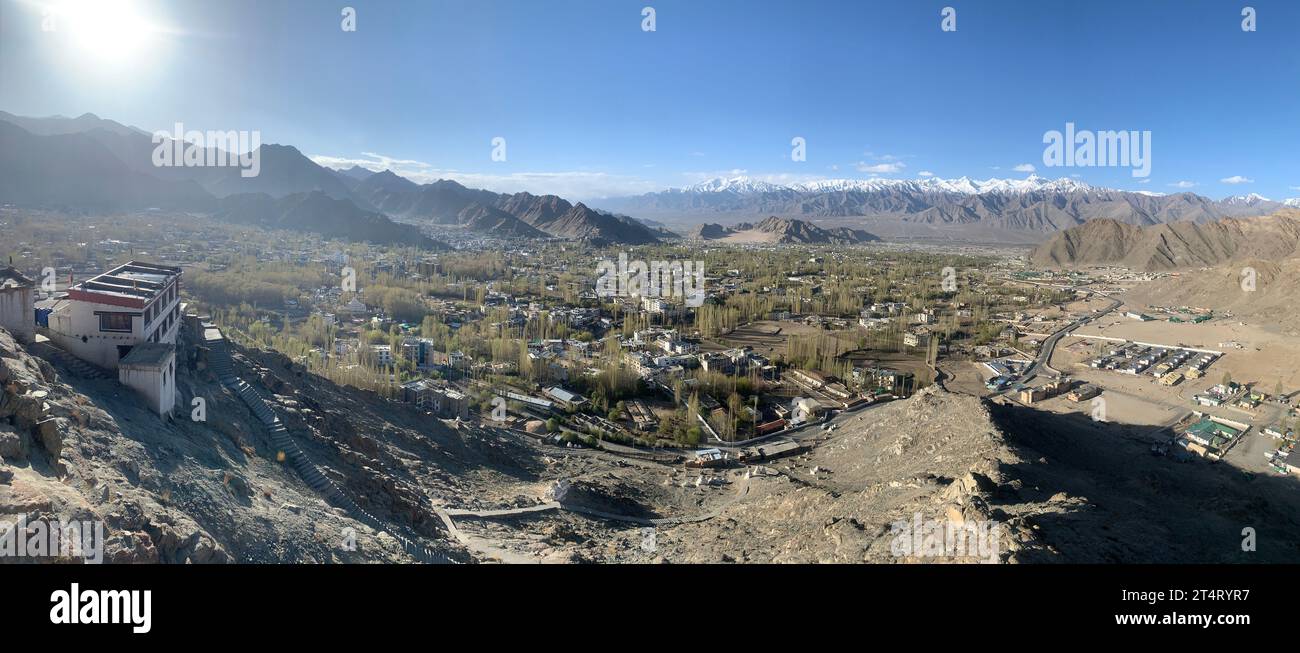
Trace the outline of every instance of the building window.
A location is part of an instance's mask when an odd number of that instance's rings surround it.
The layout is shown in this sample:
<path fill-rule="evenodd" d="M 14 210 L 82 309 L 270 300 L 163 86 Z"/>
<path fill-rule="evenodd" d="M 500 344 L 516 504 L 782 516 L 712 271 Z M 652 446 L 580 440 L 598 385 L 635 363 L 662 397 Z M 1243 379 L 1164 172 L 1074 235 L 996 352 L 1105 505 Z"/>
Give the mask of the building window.
<path fill-rule="evenodd" d="M 128 333 L 132 331 L 132 315 L 128 313 L 100 313 L 100 332 L 126 332 Z"/>

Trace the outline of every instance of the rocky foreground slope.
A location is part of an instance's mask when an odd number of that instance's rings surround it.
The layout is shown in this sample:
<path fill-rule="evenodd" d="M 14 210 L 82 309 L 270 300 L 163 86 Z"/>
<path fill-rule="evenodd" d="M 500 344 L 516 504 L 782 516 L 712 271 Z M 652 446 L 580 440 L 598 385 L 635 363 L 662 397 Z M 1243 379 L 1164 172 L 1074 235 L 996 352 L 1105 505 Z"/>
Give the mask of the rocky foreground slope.
<path fill-rule="evenodd" d="M 161 420 L 115 381 L 72 378 L 0 333 L 0 520 L 101 520 L 107 532 L 106 560 L 114 562 L 413 562 L 390 531 L 459 562 L 958 562 L 1287 562 L 1300 558 L 1300 483 L 1296 479 L 1247 475 L 1229 466 L 1150 455 L 1149 443 L 1169 435 L 1138 427 L 989 403 L 932 386 L 913 398 L 858 412 L 805 453 L 757 466 L 703 471 L 585 449 L 545 445 L 516 434 L 446 424 L 400 404 L 317 377 L 278 353 L 235 347 L 235 372 L 263 391 L 276 413 L 313 462 L 389 532 L 377 532 L 319 497 L 284 462 L 257 420 L 198 363 L 177 366 L 182 407 L 198 396 L 207 400 L 207 421 Z M 1245 527 L 1257 532 L 1256 551 L 1240 548 Z M 466 511 L 508 512 L 505 516 L 471 517 Z M 345 545 L 348 528 L 356 532 L 356 550 Z"/>
<path fill-rule="evenodd" d="M 178 364 L 178 412 L 174 419 L 159 419 L 131 390 L 110 379 L 80 379 L 34 355 L 0 329 L 0 522 L 79 520 L 104 522 L 107 562 L 414 562 L 390 534 L 369 528 L 342 509 L 325 502 L 283 460 L 260 422 L 201 365 Z M 302 380 L 305 373 L 280 355 L 238 349 L 236 371 L 250 383 L 267 390 L 296 441 L 324 471 L 363 507 L 395 531 L 455 561 L 471 561 L 473 555 L 451 539 L 429 506 L 454 501 L 460 486 L 505 467 L 507 476 L 523 472 L 474 434 L 461 434 L 408 408 L 313 377 L 304 394 L 260 362 L 263 357 L 288 379 Z M 188 408 L 194 396 L 206 399 L 206 421 L 193 421 Z"/>
<path fill-rule="evenodd" d="M 681 526 L 666 537 L 685 559 L 725 559 L 784 562 L 860 562 L 1282 562 L 1300 555 L 1300 484 L 1293 479 L 1247 477 L 1226 466 L 1149 455 L 1149 430 L 1096 422 L 1017 407 L 991 405 L 933 387 L 902 403 L 860 413 L 827 443 L 788 465 L 775 465 L 780 475 L 766 478 L 717 522 Z M 995 551 L 966 549 L 937 556 L 899 549 L 898 524 L 917 524 L 939 521 L 962 526 L 998 524 Z M 1240 546 L 1244 527 L 1255 527 L 1260 538 L 1257 552 L 1245 554 Z"/>
<path fill-rule="evenodd" d="M 633 525 L 614 526 L 568 515 L 531 526 L 549 533 L 563 533 L 576 558 L 597 561 L 834 563 L 1005 563 L 1084 562 L 1093 563 L 1286 562 L 1300 554 L 1300 483 L 1290 478 L 1250 477 L 1227 466 L 1150 455 L 1151 428 L 1099 423 L 1016 407 L 996 406 L 933 386 L 906 401 L 860 412 L 809 453 L 745 472 L 721 472 L 694 490 L 714 503 L 659 513 L 686 519 L 654 525 L 651 533 L 639 533 Z M 1257 551 L 1242 552 L 1242 529 L 1256 529 Z M 612 497 L 626 481 L 609 478 L 603 482 Z M 663 486 L 679 482 L 670 475 Z"/>

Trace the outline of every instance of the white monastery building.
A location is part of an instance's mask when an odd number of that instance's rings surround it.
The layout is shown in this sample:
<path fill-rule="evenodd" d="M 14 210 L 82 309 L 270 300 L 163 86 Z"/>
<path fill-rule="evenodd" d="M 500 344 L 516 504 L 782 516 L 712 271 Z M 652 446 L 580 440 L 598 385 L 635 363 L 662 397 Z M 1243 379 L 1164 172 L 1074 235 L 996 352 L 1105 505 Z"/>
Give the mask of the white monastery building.
<path fill-rule="evenodd" d="M 180 286 L 181 268 L 131 261 L 70 287 L 65 298 L 58 301 L 49 316 L 49 337 L 58 346 L 81 359 L 110 370 L 118 370 L 120 382 L 140 391 L 162 415 L 171 412 L 175 399 L 175 344 L 181 323 Z"/>

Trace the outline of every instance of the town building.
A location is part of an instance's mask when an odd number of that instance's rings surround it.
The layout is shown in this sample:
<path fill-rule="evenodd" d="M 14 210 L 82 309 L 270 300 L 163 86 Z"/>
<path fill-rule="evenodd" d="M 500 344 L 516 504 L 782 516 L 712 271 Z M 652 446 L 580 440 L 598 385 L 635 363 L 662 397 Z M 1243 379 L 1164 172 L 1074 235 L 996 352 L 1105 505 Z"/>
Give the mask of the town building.
<path fill-rule="evenodd" d="M 418 410 L 430 412 L 441 418 L 448 419 L 468 419 L 469 400 L 467 396 L 460 392 L 450 388 L 436 385 L 428 379 L 419 379 L 402 384 L 403 401 L 415 405 Z"/>
<path fill-rule="evenodd" d="M 903 342 L 905 346 L 916 348 L 921 348 L 928 347 L 931 335 L 929 329 L 925 327 L 919 327 L 910 330 L 903 335 Z"/>
<path fill-rule="evenodd" d="M 1071 382 L 1067 379 L 1058 379 L 1043 386 L 1030 388 L 1024 388 L 1020 390 L 1019 396 L 1022 403 L 1028 404 L 1054 397 L 1066 391 L 1069 387 Z"/>
<path fill-rule="evenodd" d="M 1090 399 L 1100 394 L 1101 390 L 1096 386 L 1089 384 L 1084 384 L 1072 390 L 1066 395 L 1067 399 L 1076 403 Z"/>
<path fill-rule="evenodd" d="M 391 345 L 372 345 L 371 350 L 374 355 L 376 363 L 382 366 L 392 365 L 394 361 L 392 349 Z"/>
<path fill-rule="evenodd" d="M 155 410 L 160 416 L 169 415 L 174 411 L 176 392 L 176 381 L 175 348 L 172 344 L 156 343 L 143 343 L 132 347 L 128 354 L 118 362 L 118 370 L 119 382 L 135 390 L 146 399 L 151 410 Z"/>
<path fill-rule="evenodd" d="M 1191 420 L 1182 429 L 1176 443 L 1189 451 L 1211 459 L 1219 459 L 1234 442 L 1251 428 L 1249 424 L 1233 421 L 1203 413 L 1195 412 Z"/>
<path fill-rule="evenodd" d="M 627 412 L 632 419 L 636 430 L 644 432 L 653 430 L 658 425 L 658 421 L 653 412 L 641 400 L 633 399 L 625 403 Z"/>
<path fill-rule="evenodd" d="M 29 343 L 34 340 L 35 330 L 34 296 L 35 290 L 34 282 L 11 266 L 0 270 L 0 327 L 6 329 L 20 342 Z"/>
<path fill-rule="evenodd" d="M 587 404 L 588 400 L 580 395 L 576 394 L 558 386 L 553 386 L 543 390 L 543 394 L 550 399 L 571 410 L 577 410 L 582 408 Z"/>
<path fill-rule="evenodd" d="M 56 345 L 81 359 L 107 369 L 116 369 L 136 345 L 146 343 L 174 345 L 181 322 L 180 286 L 181 268 L 132 261 L 70 287 L 66 297 L 56 301 L 48 317 L 49 337 Z"/>
<path fill-rule="evenodd" d="M 339 307 L 337 312 L 341 314 L 354 315 L 364 315 L 369 313 L 368 307 L 356 297 L 354 296 L 345 304 Z"/>
<path fill-rule="evenodd" d="M 797 426 L 806 422 L 814 419 L 823 412 L 824 408 L 821 404 L 814 399 L 805 397 L 800 397 L 793 400 L 791 404 L 790 411 L 791 416 L 790 423 L 793 426 Z"/>

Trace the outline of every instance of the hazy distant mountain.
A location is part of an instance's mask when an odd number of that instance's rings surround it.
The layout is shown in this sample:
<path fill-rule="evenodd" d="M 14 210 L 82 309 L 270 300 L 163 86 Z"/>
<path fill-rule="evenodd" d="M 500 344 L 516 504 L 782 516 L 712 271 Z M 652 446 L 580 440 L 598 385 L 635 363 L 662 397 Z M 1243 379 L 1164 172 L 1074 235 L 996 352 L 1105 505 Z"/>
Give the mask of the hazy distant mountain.
<path fill-rule="evenodd" d="M 0 121 L 0 203 L 77 210 L 117 211 L 153 208 L 202 211 L 211 210 L 215 199 L 196 183 L 188 180 L 164 180 L 135 171 L 123 164 L 110 150 L 88 135 L 73 133 L 45 135 L 33 134 L 11 123 Z"/>
<path fill-rule="evenodd" d="M 150 157 L 151 144 L 135 130 L 105 128 L 104 121 L 88 115 L 77 119 L 37 119 L 36 125 L 51 135 L 36 135 L 10 122 L 0 120 L 0 203 L 75 211 L 121 211 L 158 209 L 215 214 L 218 219 L 315 232 L 344 239 L 435 247 L 441 244 L 420 234 L 417 227 L 396 224 L 381 214 L 365 211 L 348 199 L 335 198 L 314 187 L 319 177 L 311 168 L 329 177 L 335 190 L 344 188 L 337 179 L 302 156 L 295 148 L 276 145 L 262 146 L 262 173 L 249 184 L 232 181 L 229 176 L 239 174 L 235 168 L 160 168 L 139 166 L 141 156 Z M 202 186 L 200 179 L 210 188 L 236 187 L 313 188 L 309 191 L 275 196 L 268 193 L 239 193 L 219 199 Z M 75 122 L 91 129 L 83 133 L 57 133 Z"/>
<path fill-rule="evenodd" d="M 136 131 L 116 131 L 95 127 L 84 133 L 108 149 L 130 169 L 161 179 L 194 181 L 217 198 L 240 193 L 266 193 L 276 198 L 292 194 L 321 191 L 334 198 L 355 199 L 345 182 L 333 172 L 317 165 L 292 146 L 265 143 L 259 148 L 258 175 L 245 178 L 237 166 L 155 166 L 153 156 L 156 146 L 150 134 Z M 216 148 L 204 149 L 205 161 L 211 151 L 211 160 L 229 162 L 229 154 Z M 163 144 L 174 146 L 174 140 L 166 139 Z"/>
<path fill-rule="evenodd" d="M 418 227 L 394 223 L 382 214 L 362 210 L 349 200 L 332 198 L 319 190 L 274 198 L 264 193 L 231 195 L 220 200 L 214 217 L 221 220 L 281 229 L 312 231 L 327 237 L 384 244 L 408 245 L 428 249 L 439 249 L 446 246 L 422 234 Z"/>
<path fill-rule="evenodd" d="M 594 210 L 580 203 L 576 205 L 554 195 L 539 196 L 524 192 L 509 195 L 468 188 L 454 181 L 442 180 L 419 186 L 387 170 L 371 176 L 358 185 L 355 192 L 381 211 L 410 220 L 426 221 L 435 224 L 460 224 L 464 222 L 462 213 L 468 207 L 476 205 L 497 209 L 540 231 L 555 237 L 612 243 L 633 244 L 653 243 L 659 240 L 657 231 L 633 219 Z M 514 234 L 518 229 L 507 222 L 502 222 L 511 229 L 507 233 Z"/>
<path fill-rule="evenodd" d="M 831 244 L 844 245 L 864 243 L 880 239 L 865 231 L 842 227 L 831 229 L 825 229 L 806 221 L 794 219 L 784 219 L 772 216 L 756 224 L 740 223 L 728 228 L 717 224 L 704 224 L 693 230 L 687 237 L 693 240 L 719 240 L 731 242 L 744 242 L 782 244 Z"/>
<path fill-rule="evenodd" d="M 343 170 L 328 168 L 324 168 L 337 177 L 350 192 L 355 192 L 357 187 L 361 182 L 374 174 L 373 172 L 367 169 L 355 165 L 349 169 Z"/>
<path fill-rule="evenodd" d="M 357 165 L 355 165 L 350 168 L 342 170 L 335 170 L 333 171 L 345 177 L 360 181 L 364 180 L 376 173 L 370 170 Z"/>
<path fill-rule="evenodd" d="M 715 240 L 724 238 L 735 232 L 731 229 L 715 223 L 705 223 L 697 226 L 686 235 L 687 240 Z"/>
<path fill-rule="evenodd" d="M 340 172 L 317 165 L 292 146 L 268 144 L 258 148 L 259 168 L 257 176 L 242 177 L 240 168 L 228 166 L 154 166 L 151 134 L 88 114 L 77 118 L 27 118 L 2 115 L 50 135 L 36 135 L 11 122 L 0 119 L 0 202 L 71 209 L 108 210 L 158 208 L 204 212 L 218 211 L 223 217 L 310 229 L 333 236 L 401 243 L 393 234 L 411 234 L 389 221 L 379 221 L 371 209 L 412 220 L 443 224 L 462 224 L 479 231 L 536 238 L 548 235 L 597 242 L 636 244 L 657 242 L 660 231 L 629 218 L 603 212 L 553 196 L 507 195 L 467 188 L 448 179 L 420 186 L 387 170 L 376 174 L 359 167 Z M 361 223 L 379 230 L 372 235 L 344 223 L 338 216 L 361 216 Z M 264 195 L 266 199 L 289 199 L 287 203 L 274 205 L 247 197 L 218 205 L 217 198 Z M 316 219 L 299 213 L 309 206 L 326 211 Z M 347 201 L 352 207 L 320 201 L 324 198 Z M 463 213 L 471 204 L 493 209 Z M 212 149 L 212 159 L 226 160 L 225 153 Z"/>
<path fill-rule="evenodd" d="M 463 226 L 472 231 L 506 237 L 517 237 L 535 239 L 542 239 L 549 238 L 548 234 L 533 227 L 504 211 L 478 203 L 473 203 L 462 209 L 458 215 L 458 222 Z"/>
<path fill-rule="evenodd" d="M 657 237 L 663 240 L 671 240 L 680 239 L 681 235 L 671 229 L 664 223 L 650 219 L 638 217 L 630 217 L 634 221 L 649 228 Z"/>
<path fill-rule="evenodd" d="M 237 193 L 250 193 L 263 192 L 275 197 L 319 191 L 334 199 L 355 199 L 344 183 L 334 174 L 313 162 L 292 146 L 273 144 L 260 146 L 260 171 L 257 176 L 244 178 L 236 167 L 212 168 L 215 172 L 203 185 L 218 198 Z M 356 202 L 365 209 L 366 203 Z"/>
<path fill-rule="evenodd" d="M 60 117 L 30 118 L 0 114 L 0 121 L 8 122 L 35 134 L 81 134 L 99 143 L 131 170 L 159 179 L 175 181 L 193 181 L 213 196 L 220 197 L 234 194 L 263 192 L 275 197 L 320 190 L 332 197 L 353 199 L 349 188 L 337 175 L 311 161 L 292 146 L 265 144 L 260 147 L 258 175 L 245 178 L 237 166 L 155 166 L 153 156 L 156 146 L 151 133 L 88 114 L 73 119 Z M 213 147 L 204 150 L 204 158 L 216 161 L 229 161 L 228 153 Z M 162 143 L 170 146 L 174 141 L 167 139 Z"/>
<path fill-rule="evenodd" d="M 395 174 L 388 170 L 373 174 L 359 181 L 353 190 L 354 195 L 371 206 L 390 215 L 409 216 L 418 200 L 419 185 Z"/>
<path fill-rule="evenodd" d="M 40 117 L 24 117 L 0 111 L 0 121 L 11 123 L 30 133 L 41 136 L 83 133 L 98 129 L 124 135 L 142 135 L 149 136 L 149 133 L 134 127 L 126 126 L 111 120 L 103 119 L 91 113 L 86 113 L 76 118 L 69 118 L 62 116 Z"/>
<path fill-rule="evenodd" d="M 600 243 L 643 244 L 653 243 L 659 240 L 658 236 L 647 227 L 626 216 L 616 216 L 592 209 L 579 202 L 563 214 L 550 221 L 539 221 L 531 224 L 551 234 L 563 237 L 592 241 Z"/>
<path fill-rule="evenodd" d="M 1210 266 L 1250 259 L 1281 260 L 1300 256 L 1300 211 L 1287 209 L 1274 215 L 1246 219 L 1230 218 L 1203 224 L 1184 222 L 1139 227 L 1107 219 L 1098 219 L 1056 234 L 1031 253 L 1031 261 L 1036 265 L 1054 267 L 1117 265 L 1140 270 L 1164 270 L 1180 268 Z"/>
<path fill-rule="evenodd" d="M 1186 221 L 1209 222 L 1226 217 L 1268 214 L 1283 204 L 1262 199 L 1217 202 L 1191 193 L 1164 194 L 1124 191 L 1095 187 L 1067 178 L 1052 180 L 1031 176 L 1023 180 L 997 179 L 981 180 L 932 178 L 917 180 L 881 179 L 855 180 L 827 180 L 803 184 L 779 185 L 739 177 L 713 180 L 690 187 L 602 201 L 603 207 L 642 216 L 688 218 L 744 217 L 756 215 L 889 218 L 921 225 L 974 225 L 1047 233 L 1063 230 L 1095 218 L 1108 218 L 1132 224 L 1144 225 Z"/>

